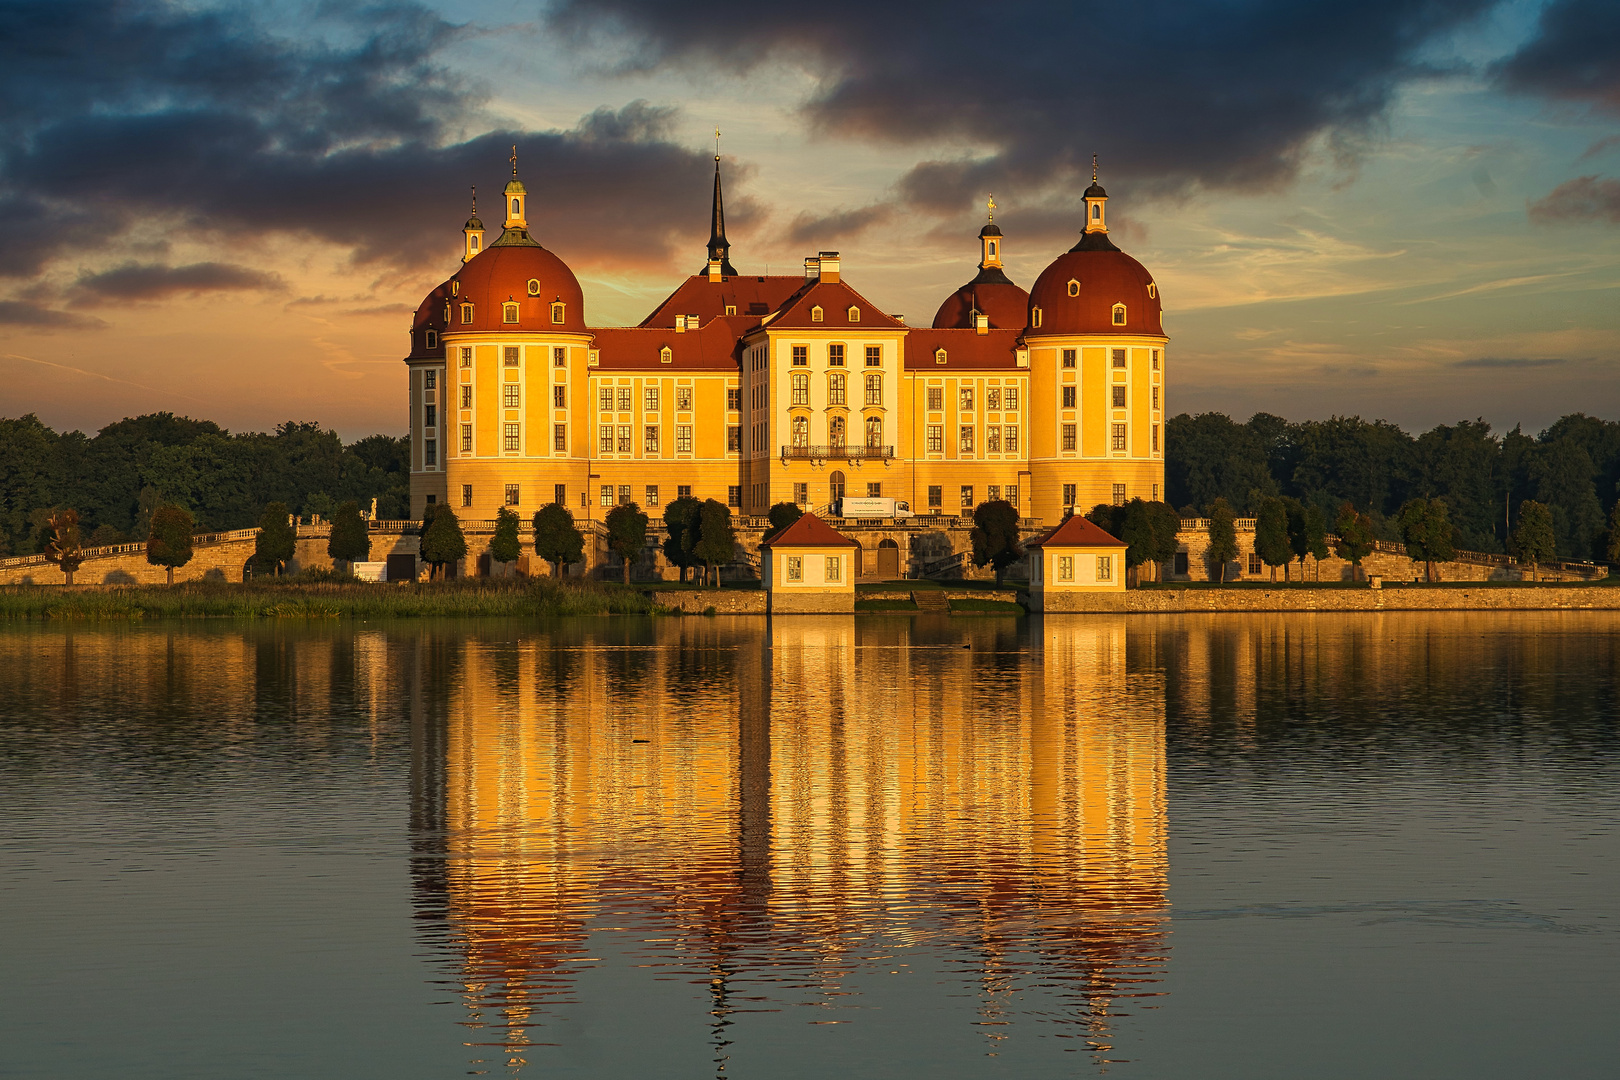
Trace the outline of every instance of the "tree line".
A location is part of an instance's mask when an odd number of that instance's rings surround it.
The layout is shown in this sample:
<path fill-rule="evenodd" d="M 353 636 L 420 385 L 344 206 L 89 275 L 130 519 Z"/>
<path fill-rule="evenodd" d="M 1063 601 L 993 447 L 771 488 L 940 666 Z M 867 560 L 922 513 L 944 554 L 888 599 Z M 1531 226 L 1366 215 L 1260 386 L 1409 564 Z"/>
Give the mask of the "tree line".
<path fill-rule="evenodd" d="M 1223 499 L 1240 516 L 1258 516 L 1268 499 L 1289 498 L 1319 509 L 1329 523 L 1337 522 L 1346 503 L 1366 518 L 1373 539 L 1407 542 L 1401 511 L 1415 500 L 1442 503 L 1455 548 L 1493 553 L 1514 552 L 1527 503 L 1539 546 L 1542 507 L 1549 518 L 1553 551 L 1529 561 L 1606 559 L 1620 530 L 1620 424 L 1576 413 L 1564 417 L 1533 438 L 1518 427 L 1498 436 L 1483 419 L 1438 426 L 1414 437 L 1392 423 L 1345 417 L 1295 423 L 1263 412 L 1240 424 L 1222 413 L 1174 416 L 1166 426 L 1166 498 L 1187 517 L 1209 517 L 1214 500 Z"/>
<path fill-rule="evenodd" d="M 332 516 L 339 504 L 351 500 L 367 510 L 376 498 L 379 517 L 401 519 L 409 514 L 409 440 L 380 434 L 344 444 L 334 432 L 308 422 L 287 422 L 271 432 L 230 433 L 211 421 L 180 417 L 164 412 L 119 420 L 89 437 L 78 431 L 56 432 L 31 414 L 0 423 L 0 555 L 42 553 L 50 540 L 47 519 L 65 509 L 73 509 L 84 546 L 147 541 L 155 511 L 168 504 L 186 509 L 199 532 L 246 528 L 256 524 L 269 503 L 280 503 L 292 514 Z"/>

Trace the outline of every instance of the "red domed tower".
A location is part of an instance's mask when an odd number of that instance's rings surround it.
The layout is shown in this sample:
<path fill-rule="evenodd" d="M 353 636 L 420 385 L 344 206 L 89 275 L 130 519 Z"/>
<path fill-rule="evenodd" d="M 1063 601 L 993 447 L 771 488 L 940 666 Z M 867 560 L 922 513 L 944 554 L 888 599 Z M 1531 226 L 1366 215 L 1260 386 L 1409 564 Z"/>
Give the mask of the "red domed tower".
<path fill-rule="evenodd" d="M 1033 515 L 1055 521 L 1071 509 L 1082 513 L 1098 503 L 1164 498 L 1163 438 L 1165 346 L 1159 290 L 1150 272 L 1111 241 L 1106 224 L 1107 193 L 1098 182 L 1094 163 L 1093 183 L 1084 193 L 1086 220 L 1080 241 L 1041 272 L 1030 292 L 1025 340 L 1030 350 L 1031 401 L 1030 460 Z"/>
<path fill-rule="evenodd" d="M 993 222 L 994 198 L 989 201 L 988 223 L 980 230 L 981 258 L 976 276 L 946 298 L 936 313 L 932 325 L 936 329 L 960 328 L 975 329 L 1021 329 L 1025 325 L 1029 295 L 1006 276 L 1003 267 L 1004 234 Z"/>

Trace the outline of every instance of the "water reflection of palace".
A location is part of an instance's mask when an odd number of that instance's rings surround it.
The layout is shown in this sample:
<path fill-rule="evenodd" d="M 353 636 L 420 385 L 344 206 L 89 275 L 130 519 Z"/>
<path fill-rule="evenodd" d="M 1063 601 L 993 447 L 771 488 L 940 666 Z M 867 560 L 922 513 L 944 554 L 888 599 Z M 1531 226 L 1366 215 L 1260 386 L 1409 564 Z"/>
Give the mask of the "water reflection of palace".
<path fill-rule="evenodd" d="M 1167 933 L 1163 681 L 1153 664 L 1133 663 L 1124 619 L 1048 620 L 1023 631 L 999 620 L 929 629 L 926 623 L 830 617 L 772 621 L 669 620 L 637 633 L 540 631 L 506 643 L 468 638 L 419 645 L 412 710 L 418 905 L 430 938 L 451 955 L 474 1061 L 522 1067 L 580 993 L 581 973 L 602 958 L 598 934 L 632 939 L 647 966 L 708 984 L 710 1035 L 719 1072 L 746 1014 L 803 1002 L 836 1007 L 868 973 L 928 950 L 949 955 L 953 986 L 931 992 L 977 996 L 977 1023 L 992 1040 L 1027 1022 L 1106 1056 L 1114 1017 L 1160 978 Z M 1063 1002 L 1037 1019 L 1018 1004 L 1032 991 Z"/>

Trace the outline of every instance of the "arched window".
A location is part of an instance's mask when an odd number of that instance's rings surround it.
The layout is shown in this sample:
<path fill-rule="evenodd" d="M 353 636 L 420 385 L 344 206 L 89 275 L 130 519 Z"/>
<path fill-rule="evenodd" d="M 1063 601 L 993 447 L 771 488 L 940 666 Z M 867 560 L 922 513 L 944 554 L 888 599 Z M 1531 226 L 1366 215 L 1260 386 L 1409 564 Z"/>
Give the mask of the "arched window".
<path fill-rule="evenodd" d="M 866 447 L 871 448 L 877 448 L 882 445 L 883 431 L 882 419 L 878 417 L 868 417 L 865 422 Z"/>
<path fill-rule="evenodd" d="M 474 252 L 478 251 L 480 242 L 478 236 L 475 235 L 470 238 L 470 249 Z"/>
<path fill-rule="evenodd" d="M 452 280 L 452 295 L 459 295 L 459 279 Z"/>
<path fill-rule="evenodd" d="M 521 216 L 521 203 L 519 199 L 515 197 L 511 199 L 511 216 L 515 218 Z"/>
<path fill-rule="evenodd" d="M 844 497 L 846 481 L 845 474 L 841 471 L 833 471 L 829 477 L 829 491 L 830 501 L 836 502 Z"/>
<path fill-rule="evenodd" d="M 818 323 L 823 322 L 823 309 L 818 305 L 811 308 L 811 321 Z"/>
<path fill-rule="evenodd" d="M 541 289 L 541 284 L 537 278 L 530 278 L 527 283 L 527 293 L 531 296 L 539 296 Z"/>
<path fill-rule="evenodd" d="M 554 325 L 562 325 L 565 320 L 565 304 L 560 302 L 554 302 L 551 306 L 551 320 Z"/>
<path fill-rule="evenodd" d="M 474 305 L 470 303 L 463 303 L 461 306 L 461 320 L 464 325 L 469 324 L 473 321 L 474 313 Z"/>
<path fill-rule="evenodd" d="M 448 325 L 451 321 L 451 313 L 452 309 L 450 304 L 447 302 L 444 309 L 444 316 L 443 321 Z"/>
<path fill-rule="evenodd" d="M 1126 307 L 1122 304 L 1115 304 L 1112 310 L 1112 321 L 1115 326 L 1124 326 L 1126 323 Z"/>
<path fill-rule="evenodd" d="M 1067 289 L 1069 297 L 1077 297 L 1080 293 L 1081 283 L 1076 279 L 1070 279 L 1067 284 Z"/>
<path fill-rule="evenodd" d="M 514 303 L 503 304 L 503 323 L 510 324 L 515 324 L 519 322 L 519 305 Z"/>
<path fill-rule="evenodd" d="M 1150 282 L 1147 286 L 1147 293 L 1150 298 L 1157 298 L 1157 292 L 1156 283 Z"/>
<path fill-rule="evenodd" d="M 859 323 L 861 315 L 859 307 L 851 305 L 847 313 L 848 321 L 852 323 Z"/>
<path fill-rule="evenodd" d="M 829 421 L 829 440 L 832 447 L 836 449 L 845 447 L 846 442 L 846 422 L 843 416 L 834 416 Z"/>
<path fill-rule="evenodd" d="M 807 447 L 809 438 L 808 418 L 800 416 L 792 418 L 791 427 L 791 446 L 798 448 Z"/>
<path fill-rule="evenodd" d="M 866 374 L 865 383 L 865 404 L 869 406 L 875 405 L 879 406 L 883 404 L 882 389 L 882 375 L 875 373 Z"/>
<path fill-rule="evenodd" d="M 1100 204 L 1093 204 L 1091 217 L 1095 221 L 1100 221 L 1101 215 L 1101 208 Z"/>
<path fill-rule="evenodd" d="M 989 254 L 992 258 L 996 256 L 997 248 L 997 242 L 993 240 L 989 242 Z"/>
<path fill-rule="evenodd" d="M 1031 308 L 1031 327 L 1037 329 L 1041 328 L 1042 322 L 1042 310 L 1039 306 Z"/>
<path fill-rule="evenodd" d="M 846 376 L 840 372 L 829 373 L 828 386 L 828 405 L 846 405 Z"/>
<path fill-rule="evenodd" d="M 434 350 L 437 346 L 437 334 L 434 330 L 428 329 L 425 335 L 425 347 L 429 350 Z"/>
<path fill-rule="evenodd" d="M 807 373 L 794 373 L 791 377 L 791 405 L 809 405 L 809 378 Z"/>

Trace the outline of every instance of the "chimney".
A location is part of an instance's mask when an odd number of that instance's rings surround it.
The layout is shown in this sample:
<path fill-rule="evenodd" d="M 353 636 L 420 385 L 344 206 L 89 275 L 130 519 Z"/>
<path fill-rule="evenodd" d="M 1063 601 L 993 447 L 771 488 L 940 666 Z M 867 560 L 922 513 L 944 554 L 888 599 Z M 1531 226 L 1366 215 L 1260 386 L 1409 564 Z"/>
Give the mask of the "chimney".
<path fill-rule="evenodd" d="M 806 257 L 805 262 L 805 277 L 807 281 L 817 280 L 820 275 L 820 260 L 815 257 Z"/>
<path fill-rule="evenodd" d="M 720 258 L 716 257 L 711 257 L 708 263 L 707 272 L 707 277 L 710 282 L 720 282 L 722 279 L 722 262 Z"/>
<path fill-rule="evenodd" d="M 823 282 L 830 283 L 838 283 L 840 279 L 840 257 L 838 251 L 821 251 L 819 255 L 820 277 Z"/>
<path fill-rule="evenodd" d="M 982 335 L 987 335 L 989 330 L 988 317 L 986 314 L 980 313 L 974 316 L 975 329 L 977 334 Z"/>

